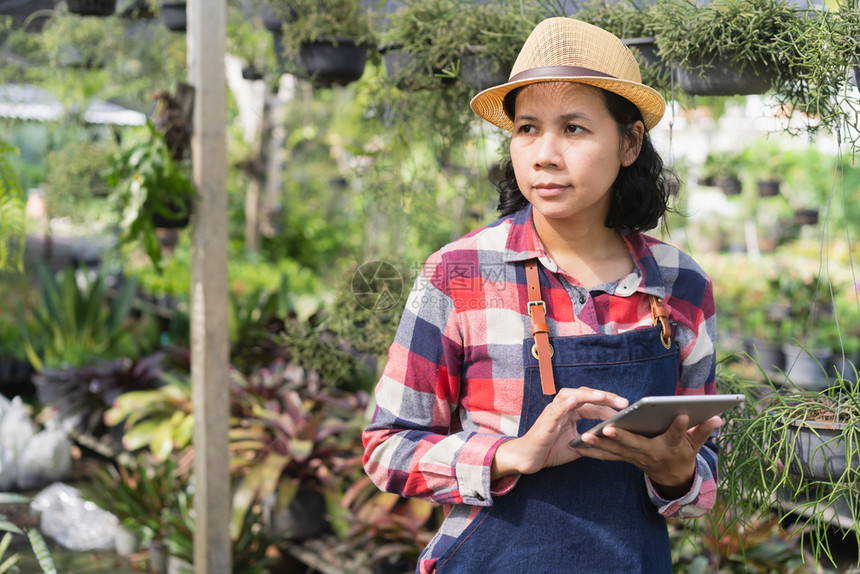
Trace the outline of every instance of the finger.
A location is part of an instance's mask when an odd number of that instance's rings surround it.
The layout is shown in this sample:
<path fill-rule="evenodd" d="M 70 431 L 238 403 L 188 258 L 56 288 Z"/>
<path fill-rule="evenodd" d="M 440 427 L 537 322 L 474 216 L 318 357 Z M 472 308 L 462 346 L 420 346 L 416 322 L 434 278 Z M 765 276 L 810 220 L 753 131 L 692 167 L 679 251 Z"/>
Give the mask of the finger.
<path fill-rule="evenodd" d="M 676 416 L 669 428 L 665 431 L 666 438 L 670 440 L 670 442 L 676 444 L 685 439 L 689 423 L 689 415 L 683 413 Z"/>
<path fill-rule="evenodd" d="M 579 387 L 575 388 L 564 388 L 560 390 L 555 399 L 568 401 L 573 399 L 578 404 L 600 404 L 618 409 L 626 407 L 628 403 L 627 399 L 614 393 L 587 387 Z"/>
<path fill-rule="evenodd" d="M 714 416 L 687 431 L 687 435 L 692 444 L 697 450 L 701 448 L 709 438 L 713 431 L 718 428 L 723 424 L 723 420 L 718 416 Z"/>

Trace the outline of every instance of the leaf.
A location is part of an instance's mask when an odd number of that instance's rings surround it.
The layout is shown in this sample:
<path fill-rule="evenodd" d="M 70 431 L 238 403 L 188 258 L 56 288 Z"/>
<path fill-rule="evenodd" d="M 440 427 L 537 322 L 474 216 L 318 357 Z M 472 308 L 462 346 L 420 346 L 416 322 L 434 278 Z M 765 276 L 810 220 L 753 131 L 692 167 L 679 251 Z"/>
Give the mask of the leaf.
<path fill-rule="evenodd" d="M 166 460 L 173 451 L 174 442 L 173 441 L 173 432 L 174 426 L 171 420 L 165 420 L 160 422 L 153 432 L 151 441 L 149 446 L 155 460 L 161 462 Z"/>
<path fill-rule="evenodd" d="M 42 569 L 45 574 L 58 574 L 51 555 L 43 538 L 36 529 L 28 529 L 27 534 L 32 548 Z"/>
<path fill-rule="evenodd" d="M 16 534 L 24 534 L 23 530 L 13 523 L 5 519 L 5 517 L 0 516 L 0 531 L 3 531 Z"/>
<path fill-rule="evenodd" d="M 160 422 L 156 420 L 147 420 L 139 423 L 124 433 L 123 438 L 123 446 L 127 449 L 133 451 L 148 446 L 153 440 L 154 431 L 159 427 Z"/>
<path fill-rule="evenodd" d="M 299 461 L 306 461 L 313 452 L 314 444 L 312 440 L 303 440 L 294 438 L 289 441 L 290 449 L 294 456 Z"/>

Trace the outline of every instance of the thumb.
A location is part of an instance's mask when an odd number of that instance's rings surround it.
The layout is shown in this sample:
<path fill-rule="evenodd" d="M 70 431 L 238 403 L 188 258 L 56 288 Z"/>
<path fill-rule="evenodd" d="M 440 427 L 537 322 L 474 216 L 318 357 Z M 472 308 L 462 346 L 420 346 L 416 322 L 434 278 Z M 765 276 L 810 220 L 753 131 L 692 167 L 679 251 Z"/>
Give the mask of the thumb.
<path fill-rule="evenodd" d="M 694 447 L 698 450 L 703 446 L 715 429 L 719 428 L 723 424 L 723 420 L 718 416 L 714 416 L 701 423 L 687 432 L 689 439 Z"/>

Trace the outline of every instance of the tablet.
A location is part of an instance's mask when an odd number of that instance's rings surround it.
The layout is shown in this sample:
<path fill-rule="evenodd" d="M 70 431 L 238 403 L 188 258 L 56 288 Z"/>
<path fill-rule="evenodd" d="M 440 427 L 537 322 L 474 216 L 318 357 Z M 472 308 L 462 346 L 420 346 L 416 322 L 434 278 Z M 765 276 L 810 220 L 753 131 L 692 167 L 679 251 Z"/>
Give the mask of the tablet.
<path fill-rule="evenodd" d="M 652 396 L 645 397 L 585 432 L 601 435 L 604 427 L 610 424 L 628 431 L 648 437 L 656 436 L 666 431 L 679 413 L 687 414 L 690 418 L 688 428 L 691 428 L 728 409 L 744 402 L 744 394 L 716 394 L 714 395 Z M 574 448 L 582 444 L 581 435 L 569 443 Z"/>

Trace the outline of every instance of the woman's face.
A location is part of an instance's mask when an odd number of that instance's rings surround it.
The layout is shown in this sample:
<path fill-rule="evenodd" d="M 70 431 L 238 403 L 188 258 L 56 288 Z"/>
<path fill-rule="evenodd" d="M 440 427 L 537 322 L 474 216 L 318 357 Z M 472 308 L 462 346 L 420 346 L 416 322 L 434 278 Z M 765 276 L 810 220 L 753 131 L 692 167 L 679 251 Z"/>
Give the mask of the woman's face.
<path fill-rule="evenodd" d="M 520 90 L 516 97 L 514 125 L 510 148 L 512 162 L 519 189 L 533 206 L 536 213 L 546 219 L 604 223 L 611 201 L 611 188 L 621 166 L 632 165 L 638 154 L 639 144 L 622 137 L 618 124 L 611 115 L 599 88 L 571 82 L 548 82 L 532 84 Z M 640 122 L 635 129 L 644 130 Z"/>

